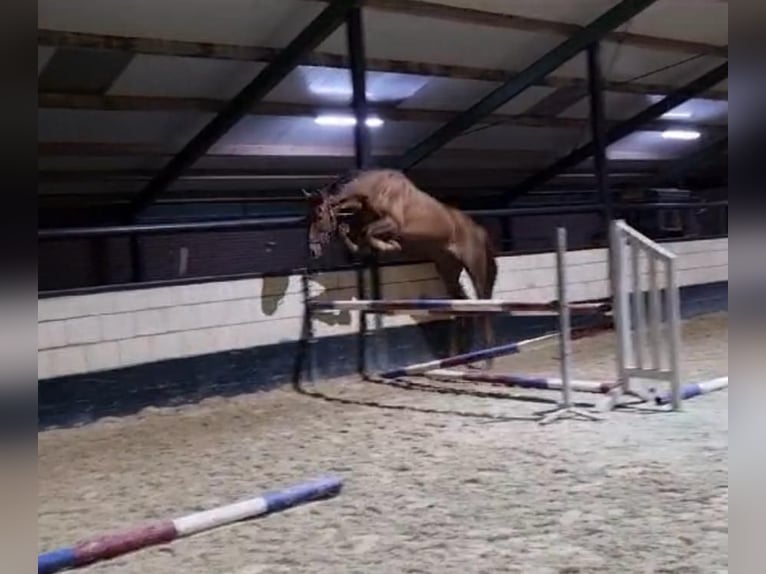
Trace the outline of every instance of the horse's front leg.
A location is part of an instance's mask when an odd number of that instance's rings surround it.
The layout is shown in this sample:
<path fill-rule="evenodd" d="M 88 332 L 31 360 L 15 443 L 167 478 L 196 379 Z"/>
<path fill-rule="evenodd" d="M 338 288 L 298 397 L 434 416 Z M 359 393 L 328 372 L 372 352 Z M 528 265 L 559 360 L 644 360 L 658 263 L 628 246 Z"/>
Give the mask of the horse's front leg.
<path fill-rule="evenodd" d="M 343 214 L 343 212 L 347 212 L 358 213 L 364 206 L 362 200 L 355 196 L 347 196 L 347 197 L 334 200 L 332 207 L 333 211 L 337 214 Z"/>
<path fill-rule="evenodd" d="M 350 237 L 350 228 L 349 224 L 345 223 L 341 223 L 338 227 L 338 231 L 341 238 L 346 246 L 351 252 L 355 254 L 359 252 L 360 248 L 358 244 L 354 243 Z"/>
<path fill-rule="evenodd" d="M 401 251 L 402 247 L 400 241 L 395 238 L 399 236 L 399 225 L 391 218 L 387 216 L 372 222 L 363 230 L 367 241 L 371 246 L 381 251 Z"/>

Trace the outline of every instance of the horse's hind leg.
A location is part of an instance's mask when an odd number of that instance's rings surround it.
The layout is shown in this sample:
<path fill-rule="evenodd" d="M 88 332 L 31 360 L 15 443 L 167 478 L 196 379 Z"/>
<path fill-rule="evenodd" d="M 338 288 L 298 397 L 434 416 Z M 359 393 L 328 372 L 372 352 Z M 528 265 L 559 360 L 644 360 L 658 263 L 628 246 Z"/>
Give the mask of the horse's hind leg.
<path fill-rule="evenodd" d="M 461 263 L 456 259 L 450 256 L 448 257 L 439 257 L 434 260 L 436 267 L 444 285 L 449 298 L 455 300 L 468 298 L 459 280 L 463 268 Z M 450 324 L 450 354 L 453 355 L 467 351 L 462 335 L 464 334 L 465 317 L 458 316 L 451 319 Z"/>
<path fill-rule="evenodd" d="M 485 252 L 474 249 L 470 249 L 468 254 L 462 254 L 461 260 L 474 286 L 476 293 L 478 299 L 490 299 L 493 291 L 496 270 L 491 271 L 487 267 L 495 262 L 487 262 Z M 486 347 L 493 347 L 495 343 L 494 332 L 492 324 L 492 315 L 485 314 L 480 317 L 476 316 L 472 317 L 472 323 L 474 327 L 473 332 L 478 332 L 478 321 L 482 323 L 483 327 L 484 343 Z M 494 359 L 490 358 L 484 361 L 484 368 L 491 369 L 494 364 Z"/>

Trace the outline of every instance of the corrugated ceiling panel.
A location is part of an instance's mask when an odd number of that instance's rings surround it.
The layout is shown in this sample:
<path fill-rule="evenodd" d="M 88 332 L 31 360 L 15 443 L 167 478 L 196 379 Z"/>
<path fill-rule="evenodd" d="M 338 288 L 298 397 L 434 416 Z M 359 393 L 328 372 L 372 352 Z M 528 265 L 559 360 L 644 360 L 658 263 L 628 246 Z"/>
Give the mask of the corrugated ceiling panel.
<path fill-rule="evenodd" d="M 341 146 L 353 144 L 352 131 L 348 128 L 322 129 L 309 118 L 260 117 L 249 116 L 243 119 L 218 141 L 220 145 L 238 144 L 313 145 Z"/>
<path fill-rule="evenodd" d="M 227 99 L 232 97 L 248 83 L 264 68 L 266 64 L 226 60 L 137 55 L 110 90 L 108 94 L 181 97 L 204 97 L 220 99 Z"/>
<path fill-rule="evenodd" d="M 352 88 L 349 70 L 344 69 L 302 66 L 293 71 L 264 99 L 274 101 L 298 103 L 321 103 L 341 105 L 348 104 L 352 97 Z M 418 75 L 376 72 L 367 72 L 366 77 L 367 97 L 370 102 L 383 103 L 397 103 L 421 91 L 433 78 Z"/>
<path fill-rule="evenodd" d="M 475 80 L 458 80 L 446 78 L 432 78 L 423 88 L 398 107 L 405 109 L 418 109 L 451 110 L 457 111 L 466 109 L 478 101 L 498 85 L 497 83 Z"/>
<path fill-rule="evenodd" d="M 535 104 L 553 92 L 556 89 L 545 87 L 533 86 L 528 88 L 504 105 L 497 109 L 497 113 L 512 114 L 516 114 L 523 113 Z"/>
<path fill-rule="evenodd" d="M 677 107 L 669 113 L 668 118 L 682 123 L 687 122 L 692 123 L 696 121 L 711 124 L 726 125 L 728 118 L 728 102 L 702 99 L 692 99 Z M 618 120 L 628 118 L 645 108 L 662 99 L 662 96 L 655 96 L 606 92 L 605 103 L 607 118 Z M 587 118 L 589 114 L 589 103 L 586 98 L 559 115 L 566 117 Z"/>
<path fill-rule="evenodd" d="M 102 94 L 107 91 L 112 84 L 122 73 L 129 64 L 133 56 L 130 52 L 118 51 L 103 51 L 69 48 L 62 48 L 57 50 L 39 75 L 38 88 L 41 92 Z"/>
<path fill-rule="evenodd" d="M 63 2 L 56 0 L 38 0 L 38 27 L 61 30 L 194 41 L 258 45 L 278 47 L 284 46 L 298 34 L 325 6 L 320 3 L 291 0 L 228 0 L 224 2 L 205 0 L 143 0 L 115 1 L 69 0 Z"/>
<path fill-rule="evenodd" d="M 617 4 L 617 0 L 514 0 L 510 2 L 506 0 L 433 0 L 434 3 L 460 7 L 544 19 L 583 25 L 588 23 L 613 6 Z"/>
<path fill-rule="evenodd" d="M 548 150 L 552 151 L 566 149 L 579 143 L 583 135 L 588 136 L 587 128 L 580 130 L 553 128 L 535 128 L 520 126 L 503 125 L 496 127 L 482 129 L 478 128 L 473 132 L 459 136 L 445 147 L 450 148 L 491 149 Z"/>
<path fill-rule="evenodd" d="M 622 30 L 638 34 L 723 45 L 728 43 L 728 3 L 720 0 L 660 0 L 632 19 Z M 515 0 L 511 2 L 507 0 L 428 0 L 432 2 L 452 6 L 582 25 L 586 25 L 618 3 L 616 0 Z"/>
<path fill-rule="evenodd" d="M 655 36 L 708 43 L 716 45 L 728 45 L 728 3 L 717 0 L 660 0 L 636 16 L 630 23 L 630 32 Z"/>
<path fill-rule="evenodd" d="M 160 143 L 183 142 L 192 137 L 213 116 L 196 112 L 139 112 L 41 109 L 38 113 L 38 141 L 79 142 L 132 142 Z"/>
<path fill-rule="evenodd" d="M 692 56 L 689 55 L 608 43 L 603 45 L 601 53 L 602 73 L 606 79 L 616 81 L 634 81 L 638 83 L 659 83 L 677 86 L 682 86 L 723 62 L 719 57 L 702 57 L 682 63 Z M 585 53 L 581 53 L 562 65 L 553 75 L 565 77 L 585 78 L 587 74 L 586 59 Z M 632 79 L 651 73 L 651 75 L 634 80 Z M 668 66 L 674 66 L 665 70 L 660 70 Z"/>
<path fill-rule="evenodd" d="M 630 117 L 653 103 L 651 97 L 647 95 L 610 92 L 605 92 L 604 96 L 605 114 L 607 118 L 617 120 L 625 119 Z M 589 109 L 590 103 L 589 98 L 586 97 L 567 109 L 558 116 L 563 117 L 578 118 L 585 119 L 589 117 Z"/>
<path fill-rule="evenodd" d="M 366 49 L 368 57 L 404 60 L 517 70 L 537 59 L 561 41 L 560 36 L 505 30 L 484 26 L 470 26 L 456 22 L 399 14 L 366 10 L 364 14 L 366 37 Z M 345 49 L 345 30 L 339 29 L 320 46 L 320 50 L 338 53 Z"/>
<path fill-rule="evenodd" d="M 462 111 L 473 105 L 499 85 L 498 83 L 473 80 L 458 80 L 446 78 L 433 78 L 414 96 L 399 106 L 406 109 L 428 109 Z M 508 114 L 522 113 L 553 91 L 553 88 L 533 86 L 524 91 L 506 104 L 500 107 L 496 112 Z"/>

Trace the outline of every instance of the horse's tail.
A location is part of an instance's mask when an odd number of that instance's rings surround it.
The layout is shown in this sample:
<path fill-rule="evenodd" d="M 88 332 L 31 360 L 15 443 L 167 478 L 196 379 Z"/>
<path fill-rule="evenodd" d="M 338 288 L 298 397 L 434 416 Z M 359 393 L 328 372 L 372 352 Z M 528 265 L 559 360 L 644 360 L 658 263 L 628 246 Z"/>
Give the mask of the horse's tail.
<path fill-rule="evenodd" d="M 483 284 L 479 285 L 474 277 L 474 284 L 477 288 L 477 296 L 482 299 L 492 299 L 492 297 L 498 273 L 498 267 L 496 259 L 496 255 L 490 235 L 484 228 L 480 228 L 480 232 L 479 236 L 482 243 L 480 255 L 481 261 Z M 495 338 L 492 323 L 492 317 L 488 314 L 483 316 L 484 334 L 484 343 L 489 347 L 493 346 Z M 486 368 L 491 368 L 494 360 L 490 359 L 485 362 Z"/>
<path fill-rule="evenodd" d="M 496 259 L 496 253 L 488 233 L 486 235 L 485 245 L 486 265 L 486 292 L 483 297 L 491 300 L 498 273 L 498 267 Z"/>

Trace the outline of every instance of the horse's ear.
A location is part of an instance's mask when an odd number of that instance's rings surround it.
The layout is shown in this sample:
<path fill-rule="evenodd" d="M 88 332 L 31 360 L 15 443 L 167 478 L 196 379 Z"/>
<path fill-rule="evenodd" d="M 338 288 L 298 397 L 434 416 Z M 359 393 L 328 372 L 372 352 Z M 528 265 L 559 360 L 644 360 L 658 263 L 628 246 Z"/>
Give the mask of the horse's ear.
<path fill-rule="evenodd" d="M 313 204 L 318 202 L 320 198 L 320 194 L 316 191 L 309 191 L 303 188 L 301 190 L 304 196 L 308 201 L 309 203 Z"/>

